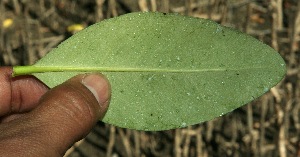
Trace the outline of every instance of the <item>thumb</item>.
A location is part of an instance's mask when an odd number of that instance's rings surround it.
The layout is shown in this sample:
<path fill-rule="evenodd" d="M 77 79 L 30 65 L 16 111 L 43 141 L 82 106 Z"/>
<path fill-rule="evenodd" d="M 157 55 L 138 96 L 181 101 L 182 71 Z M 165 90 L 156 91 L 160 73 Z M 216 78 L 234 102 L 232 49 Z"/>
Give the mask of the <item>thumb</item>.
<path fill-rule="evenodd" d="M 8 152 L 11 157 L 13 152 L 17 156 L 62 156 L 71 145 L 82 138 L 86 136 L 99 119 L 102 119 L 107 109 L 110 98 L 110 86 L 107 80 L 103 75 L 97 74 L 91 74 L 89 75 L 78 75 L 70 79 L 64 83 L 52 89 L 42 97 L 37 108 L 22 117 L 7 123 L 2 124 L 0 128 L 0 142 L 1 148 L 0 153 L 2 154 Z M 6 151 L 2 153 L 1 150 Z"/>

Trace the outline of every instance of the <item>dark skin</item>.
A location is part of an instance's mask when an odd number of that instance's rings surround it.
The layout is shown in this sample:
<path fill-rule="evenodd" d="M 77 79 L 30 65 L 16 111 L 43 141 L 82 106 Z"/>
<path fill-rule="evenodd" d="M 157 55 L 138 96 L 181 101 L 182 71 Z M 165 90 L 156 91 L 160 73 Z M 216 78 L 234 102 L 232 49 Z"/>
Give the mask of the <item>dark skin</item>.
<path fill-rule="evenodd" d="M 12 67 L 0 67 L 0 145 L 1 147 L 0 152 L 1 156 L 47 156 L 51 157 L 58 156 L 63 156 L 67 150 L 77 141 L 85 137 L 90 131 L 99 119 L 103 118 L 108 107 L 111 90 L 108 80 L 101 74 L 78 75 L 72 78 L 52 89 L 50 89 L 36 78 L 32 76 L 11 77 L 12 71 Z"/>

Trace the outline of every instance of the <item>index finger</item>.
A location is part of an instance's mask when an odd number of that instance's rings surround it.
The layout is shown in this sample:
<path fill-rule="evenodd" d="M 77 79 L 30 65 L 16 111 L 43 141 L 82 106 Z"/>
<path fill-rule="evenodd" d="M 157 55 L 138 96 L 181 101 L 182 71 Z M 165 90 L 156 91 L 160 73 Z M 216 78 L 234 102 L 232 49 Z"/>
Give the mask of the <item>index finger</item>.
<path fill-rule="evenodd" d="M 33 76 L 29 76 L 29 75 L 24 76 L 12 77 L 12 73 L 13 71 L 12 67 L 0 67 L 0 116 L 6 115 L 12 113 L 20 113 L 28 111 L 36 107 L 37 103 L 42 95 L 50 89 L 40 81 Z"/>

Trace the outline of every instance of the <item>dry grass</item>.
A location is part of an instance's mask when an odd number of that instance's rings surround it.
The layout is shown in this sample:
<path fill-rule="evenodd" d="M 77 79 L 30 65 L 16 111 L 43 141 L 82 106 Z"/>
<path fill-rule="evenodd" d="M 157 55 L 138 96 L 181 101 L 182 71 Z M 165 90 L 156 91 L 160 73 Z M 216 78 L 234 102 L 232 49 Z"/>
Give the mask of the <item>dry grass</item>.
<path fill-rule="evenodd" d="M 184 1 L 174 0 L 96 0 L 78 1 L 66 0 L 62 1 L 40 0 L 29 1 L 13 0 L 0 0 L 0 20 L 1 24 L 0 37 L 0 65 L 22 65 L 31 64 L 51 50 L 55 46 L 72 34 L 66 29 L 73 24 L 89 25 L 104 19 L 135 11 L 148 11 L 177 12 L 187 15 L 212 19 L 222 24 L 238 29 L 254 36 L 268 44 L 278 51 L 285 60 L 287 64 L 288 71 L 285 79 L 269 92 L 257 100 L 226 115 L 211 121 L 181 129 L 159 132 L 147 132 L 122 129 L 99 122 L 89 136 L 72 148 L 68 153 L 69 157 L 86 156 L 105 156 L 109 157 L 128 156 L 171 156 L 182 157 L 197 156 L 201 157 L 212 156 L 262 156 L 271 157 L 275 156 L 286 157 L 300 156 L 300 58 L 299 46 L 300 18 L 300 3 L 295 0 L 277 0 L 261 1 L 239 0 L 188 0 Z"/>

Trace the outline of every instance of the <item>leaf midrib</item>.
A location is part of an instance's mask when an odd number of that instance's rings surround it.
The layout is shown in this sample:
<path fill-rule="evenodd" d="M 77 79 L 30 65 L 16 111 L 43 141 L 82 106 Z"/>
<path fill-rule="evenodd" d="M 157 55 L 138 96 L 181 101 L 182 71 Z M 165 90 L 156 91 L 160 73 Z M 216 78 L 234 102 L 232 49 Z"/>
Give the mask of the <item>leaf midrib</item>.
<path fill-rule="evenodd" d="M 210 72 L 216 72 L 221 71 L 219 72 L 230 71 L 240 71 L 257 70 L 261 70 L 274 69 L 270 67 L 257 67 L 241 68 L 235 69 L 225 68 L 221 68 L 201 69 L 160 69 L 154 68 L 156 69 L 146 68 L 118 68 L 98 67 L 68 67 L 48 66 L 36 66 L 32 65 L 34 66 L 15 66 L 13 76 L 17 76 L 20 75 L 37 73 L 52 72 L 92 72 L 96 71 L 103 72 L 152 72 L 163 73 L 161 72 L 170 73 L 189 73 Z"/>

